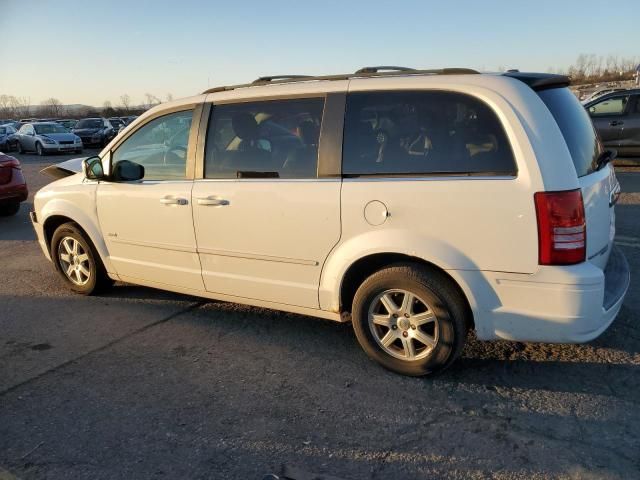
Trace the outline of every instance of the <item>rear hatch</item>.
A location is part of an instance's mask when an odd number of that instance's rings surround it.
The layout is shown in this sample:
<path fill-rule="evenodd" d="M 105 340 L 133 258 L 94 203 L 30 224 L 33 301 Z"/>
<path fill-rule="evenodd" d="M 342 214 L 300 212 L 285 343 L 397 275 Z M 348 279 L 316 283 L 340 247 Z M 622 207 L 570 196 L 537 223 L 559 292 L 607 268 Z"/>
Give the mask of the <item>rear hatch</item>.
<path fill-rule="evenodd" d="M 615 221 L 614 204 L 620 189 L 612 164 L 607 164 L 598 169 L 598 160 L 603 151 L 603 147 L 598 139 L 589 115 L 571 91 L 567 87 L 543 89 L 537 92 L 554 117 L 563 134 L 574 163 L 583 197 L 585 213 L 587 240 L 586 245 L 587 260 L 604 270 L 608 260 L 615 233 Z"/>

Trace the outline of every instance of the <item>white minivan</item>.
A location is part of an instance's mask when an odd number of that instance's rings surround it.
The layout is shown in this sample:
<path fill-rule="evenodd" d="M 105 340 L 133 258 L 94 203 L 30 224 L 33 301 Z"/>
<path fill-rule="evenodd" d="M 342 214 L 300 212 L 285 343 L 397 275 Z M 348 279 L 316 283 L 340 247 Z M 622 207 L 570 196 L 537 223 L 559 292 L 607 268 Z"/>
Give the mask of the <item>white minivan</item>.
<path fill-rule="evenodd" d="M 530 342 L 586 342 L 600 335 L 618 314 L 629 284 L 629 266 L 614 244 L 614 208 L 620 189 L 610 162 L 616 152 L 604 151 L 588 115 L 568 87 L 569 79 L 558 75 L 521 73 L 483 74 L 467 69 L 420 70 L 392 67 L 369 67 L 348 75 L 263 77 L 250 84 L 215 88 L 201 95 L 160 105 L 141 115 L 96 156 L 51 167 L 62 177 L 37 192 L 32 221 L 44 253 L 73 291 L 90 295 L 116 280 L 214 299 L 248 304 L 351 323 L 364 352 L 385 367 L 408 376 L 439 372 L 459 357 L 471 328 L 481 340 L 503 339 Z"/>

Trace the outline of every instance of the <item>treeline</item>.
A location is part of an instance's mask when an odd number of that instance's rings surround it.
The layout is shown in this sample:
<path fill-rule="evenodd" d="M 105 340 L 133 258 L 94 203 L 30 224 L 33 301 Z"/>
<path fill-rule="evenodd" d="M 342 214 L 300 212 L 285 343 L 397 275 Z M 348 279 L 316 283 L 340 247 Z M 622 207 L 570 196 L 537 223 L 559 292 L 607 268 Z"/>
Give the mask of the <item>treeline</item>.
<path fill-rule="evenodd" d="M 581 84 L 606 82 L 630 80 L 634 78 L 636 68 L 640 62 L 640 56 L 630 57 L 620 57 L 616 55 L 610 55 L 580 54 L 577 58 L 574 64 L 565 69 L 549 69 L 549 73 L 559 73 L 567 75 L 572 78 L 572 83 L 577 85 Z"/>
<path fill-rule="evenodd" d="M 122 94 L 117 103 L 113 104 L 109 101 L 105 101 L 102 107 L 80 106 L 75 106 L 71 109 L 62 104 L 60 100 L 52 97 L 41 101 L 39 105 L 31 105 L 30 98 L 4 94 L 0 95 L 0 119 L 19 119 L 35 117 L 46 118 L 78 118 L 104 116 L 105 117 L 137 115 L 163 102 L 158 96 L 146 93 L 141 103 L 134 105 L 129 94 Z M 173 95 L 169 93 L 165 96 L 164 101 L 169 101 L 173 100 Z"/>

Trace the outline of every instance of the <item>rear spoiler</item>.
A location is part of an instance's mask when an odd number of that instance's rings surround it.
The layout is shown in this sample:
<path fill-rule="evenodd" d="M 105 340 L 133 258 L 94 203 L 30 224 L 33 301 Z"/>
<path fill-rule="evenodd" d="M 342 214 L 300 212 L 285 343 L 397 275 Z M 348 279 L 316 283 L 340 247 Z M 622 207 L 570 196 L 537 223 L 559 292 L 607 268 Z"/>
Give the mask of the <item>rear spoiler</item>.
<path fill-rule="evenodd" d="M 41 170 L 40 173 L 50 176 L 56 179 L 64 178 L 82 172 L 82 163 L 85 158 L 77 158 L 49 166 Z"/>
<path fill-rule="evenodd" d="M 526 84 L 534 90 L 538 91 L 553 88 L 569 87 L 571 80 L 568 76 L 555 74 L 535 73 L 518 72 L 514 71 L 505 73 L 502 75 L 519 80 Z"/>

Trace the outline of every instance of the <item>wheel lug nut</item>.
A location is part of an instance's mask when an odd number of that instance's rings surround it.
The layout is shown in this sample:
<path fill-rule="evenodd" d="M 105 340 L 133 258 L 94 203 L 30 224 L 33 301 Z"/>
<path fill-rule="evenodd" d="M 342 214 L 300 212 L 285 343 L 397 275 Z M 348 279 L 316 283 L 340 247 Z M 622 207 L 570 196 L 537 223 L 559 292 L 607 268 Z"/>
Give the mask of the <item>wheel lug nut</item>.
<path fill-rule="evenodd" d="M 416 328 L 416 326 L 415 325 L 411 325 L 411 329 L 415 330 Z"/>
<path fill-rule="evenodd" d="M 392 330 L 396 330 L 398 328 L 397 325 L 393 325 L 392 328 Z"/>
<path fill-rule="evenodd" d="M 393 316 L 393 318 L 398 318 L 398 314 L 395 313 L 391 316 Z"/>
<path fill-rule="evenodd" d="M 405 318 L 409 318 L 410 315 L 407 313 L 405 313 L 404 316 Z"/>
<path fill-rule="evenodd" d="M 403 337 L 407 337 L 408 336 L 408 332 L 406 331 L 405 331 L 402 333 Z"/>

